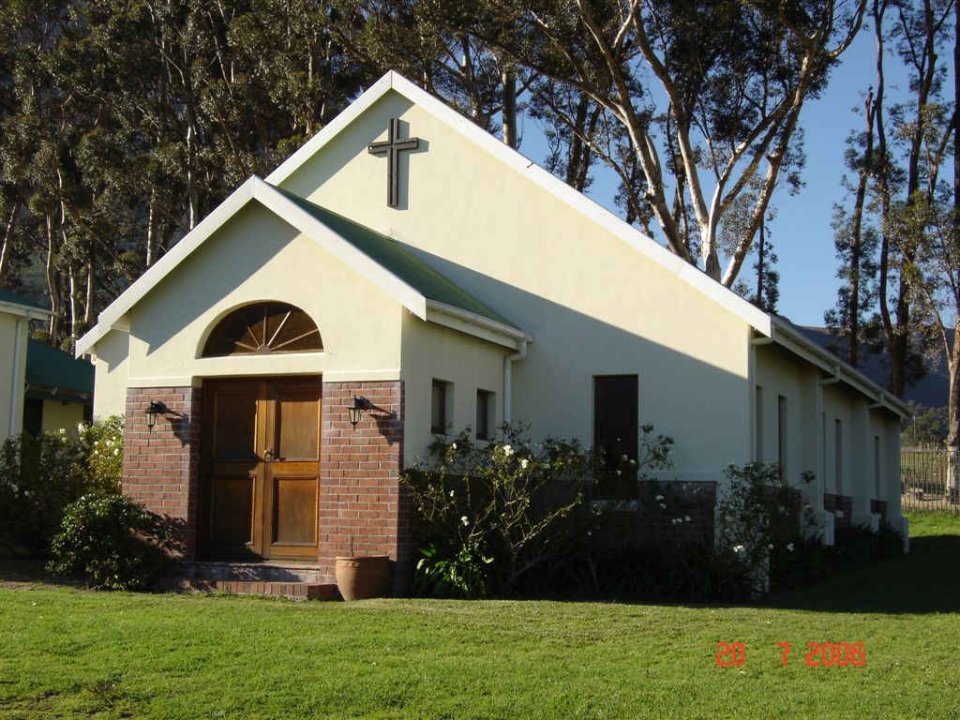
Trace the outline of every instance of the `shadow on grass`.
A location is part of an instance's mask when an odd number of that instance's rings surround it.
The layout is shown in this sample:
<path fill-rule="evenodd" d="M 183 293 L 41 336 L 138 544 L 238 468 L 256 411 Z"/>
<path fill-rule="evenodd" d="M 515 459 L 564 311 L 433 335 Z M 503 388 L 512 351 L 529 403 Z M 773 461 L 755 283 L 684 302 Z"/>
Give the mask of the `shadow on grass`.
<path fill-rule="evenodd" d="M 827 612 L 857 612 L 901 614 L 944 613 L 960 612 L 960 535 L 932 535 L 911 539 L 911 551 L 909 555 L 840 573 L 816 585 L 783 592 L 770 597 L 762 604 L 769 607 Z"/>

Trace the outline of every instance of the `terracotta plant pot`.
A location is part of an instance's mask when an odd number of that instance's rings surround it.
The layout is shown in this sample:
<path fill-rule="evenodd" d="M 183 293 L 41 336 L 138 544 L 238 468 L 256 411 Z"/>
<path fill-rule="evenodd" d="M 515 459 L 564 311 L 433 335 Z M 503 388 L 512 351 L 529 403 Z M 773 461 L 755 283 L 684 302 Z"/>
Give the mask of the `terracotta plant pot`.
<path fill-rule="evenodd" d="M 384 594 L 388 586 L 390 571 L 389 557 L 385 555 L 337 557 L 335 570 L 338 589 L 345 600 L 349 601 L 376 597 Z"/>

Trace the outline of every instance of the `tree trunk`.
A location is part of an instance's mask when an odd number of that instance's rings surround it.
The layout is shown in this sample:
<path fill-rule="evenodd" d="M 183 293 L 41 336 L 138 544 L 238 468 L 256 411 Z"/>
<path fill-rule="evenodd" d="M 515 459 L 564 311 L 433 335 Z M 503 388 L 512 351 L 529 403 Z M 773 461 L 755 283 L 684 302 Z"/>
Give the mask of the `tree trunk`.
<path fill-rule="evenodd" d="M 765 280 L 764 276 L 766 256 L 765 229 L 765 222 L 759 226 L 757 253 L 758 257 L 757 264 L 757 279 L 755 303 L 759 308 L 764 308 L 764 284 Z"/>
<path fill-rule="evenodd" d="M 952 502 L 960 502 L 960 315 L 955 321 L 952 351 L 948 359 L 949 377 L 948 409 L 947 414 L 948 432 L 946 442 L 948 454 L 948 478 L 949 494 Z"/>
<path fill-rule="evenodd" d="M 954 331 L 951 351 L 948 357 L 949 379 L 948 409 L 947 414 L 948 431 L 946 444 L 948 452 L 948 482 L 950 486 L 950 499 L 955 502 L 960 502 L 960 296 L 955 296 L 954 319 Z M 960 2 L 955 2 L 954 7 L 955 34 L 953 59 L 955 92 L 954 99 L 953 134 L 954 149 L 954 174 L 953 178 L 954 210 L 952 227 L 954 248 L 960 248 L 960 114 L 960 42 Z"/>
<path fill-rule="evenodd" d="M 20 207 L 19 200 L 14 202 L 13 206 L 7 220 L 4 225 L 2 247 L 0 247 L 0 287 L 4 282 L 4 278 L 8 267 L 11 248 L 13 241 L 13 236 Z"/>
<path fill-rule="evenodd" d="M 869 176 L 873 166 L 874 120 L 873 94 L 872 90 L 867 93 L 865 104 L 866 136 L 864 154 L 859 172 L 852 219 L 850 257 L 850 293 L 848 307 L 849 319 L 847 357 L 849 363 L 855 367 L 859 366 L 861 300 L 860 295 L 862 252 L 862 228 L 864 207 Z"/>
<path fill-rule="evenodd" d="M 516 75 L 513 67 L 508 64 L 501 74 L 502 92 L 502 132 L 503 142 L 508 146 L 515 149 L 518 147 L 517 128 L 517 99 L 516 95 L 517 87 Z"/>
<path fill-rule="evenodd" d="M 53 226 L 53 216 L 48 210 L 45 214 L 45 224 L 47 240 L 47 249 L 45 265 L 46 282 L 50 300 L 50 306 L 51 314 L 48 325 L 49 341 L 51 345 L 59 346 L 60 325 L 59 320 L 60 306 L 59 285 L 55 268 L 56 250 Z"/>

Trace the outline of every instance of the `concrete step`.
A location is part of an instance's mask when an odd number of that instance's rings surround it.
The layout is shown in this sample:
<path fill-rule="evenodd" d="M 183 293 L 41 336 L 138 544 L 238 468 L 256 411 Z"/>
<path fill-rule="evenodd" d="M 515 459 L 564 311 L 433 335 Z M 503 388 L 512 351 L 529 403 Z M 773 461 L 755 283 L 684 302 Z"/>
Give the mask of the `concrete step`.
<path fill-rule="evenodd" d="M 228 562 L 198 561 L 182 563 L 177 574 L 185 578 L 210 581 L 235 581 L 258 582 L 324 584 L 333 582 L 333 578 L 329 576 L 329 571 L 322 569 L 317 563 L 293 562 Z"/>
<path fill-rule="evenodd" d="M 336 585 L 328 583 L 290 582 L 227 579 L 222 580 L 182 577 L 167 577 L 160 582 L 160 589 L 165 591 L 184 592 L 223 593 L 241 595 L 255 595 L 271 597 L 282 597 L 295 600 L 340 600 L 340 595 Z"/>

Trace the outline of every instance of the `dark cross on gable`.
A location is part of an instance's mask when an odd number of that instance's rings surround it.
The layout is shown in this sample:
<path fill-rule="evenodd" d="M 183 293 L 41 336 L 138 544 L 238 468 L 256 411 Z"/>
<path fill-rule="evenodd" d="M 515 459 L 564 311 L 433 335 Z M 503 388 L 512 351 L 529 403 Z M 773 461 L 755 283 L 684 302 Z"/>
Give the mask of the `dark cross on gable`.
<path fill-rule="evenodd" d="M 388 206 L 397 207 L 399 203 L 399 167 L 400 151 L 411 151 L 419 148 L 420 139 L 415 137 L 403 140 L 399 139 L 400 123 L 399 118 L 391 118 L 389 122 L 388 141 L 371 143 L 368 147 L 368 153 L 375 155 L 386 155 L 388 159 Z"/>

